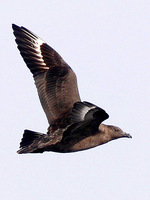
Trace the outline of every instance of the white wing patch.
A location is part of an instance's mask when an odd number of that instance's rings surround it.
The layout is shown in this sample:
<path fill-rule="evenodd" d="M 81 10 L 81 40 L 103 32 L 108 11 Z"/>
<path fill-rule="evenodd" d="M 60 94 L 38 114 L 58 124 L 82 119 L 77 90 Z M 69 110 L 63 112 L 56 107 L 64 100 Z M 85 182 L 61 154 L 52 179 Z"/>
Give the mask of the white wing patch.
<path fill-rule="evenodd" d="M 83 107 L 80 114 L 81 120 L 82 122 L 84 120 L 85 116 L 90 110 L 95 108 L 95 106 L 91 107 Z"/>
<path fill-rule="evenodd" d="M 45 43 L 43 40 L 36 35 L 34 34 L 30 31 L 23 27 L 22 28 L 21 26 L 22 30 L 26 36 L 25 43 L 24 45 L 28 46 L 26 47 L 28 48 L 29 46 L 29 49 L 26 50 L 29 51 L 31 56 L 33 56 L 33 58 L 35 54 L 35 58 L 39 63 L 40 63 L 38 68 L 45 69 L 49 69 L 49 67 L 47 67 L 45 62 L 44 61 L 41 50 L 41 45 Z"/>
<path fill-rule="evenodd" d="M 44 41 L 39 38 L 36 40 L 35 41 L 36 50 L 37 52 L 39 57 L 39 61 L 41 61 L 43 66 L 42 68 L 42 66 L 39 68 L 44 69 L 49 69 L 49 67 L 47 67 L 45 63 L 42 55 L 41 52 L 40 46 L 45 43 L 44 42 Z"/>
<path fill-rule="evenodd" d="M 78 102 L 76 104 L 75 102 L 72 112 L 71 120 L 73 124 L 74 123 L 81 121 L 84 121 L 85 119 L 86 114 L 91 110 L 96 108 L 96 106 L 87 102 Z"/>
<path fill-rule="evenodd" d="M 39 68 L 43 69 L 41 68 L 45 69 L 49 69 L 49 67 L 47 67 L 45 63 L 42 55 L 41 52 L 40 46 L 45 43 L 42 39 L 37 36 L 38 37 L 34 37 L 34 39 L 31 38 L 33 38 L 32 34 L 30 38 L 32 42 L 31 44 L 33 44 L 33 48 L 36 50 L 37 54 L 35 54 L 39 56 L 39 58 L 37 60 L 40 62 L 42 62 L 43 68 L 42 66 Z M 27 31 L 28 35 L 29 35 L 29 34 Z"/>

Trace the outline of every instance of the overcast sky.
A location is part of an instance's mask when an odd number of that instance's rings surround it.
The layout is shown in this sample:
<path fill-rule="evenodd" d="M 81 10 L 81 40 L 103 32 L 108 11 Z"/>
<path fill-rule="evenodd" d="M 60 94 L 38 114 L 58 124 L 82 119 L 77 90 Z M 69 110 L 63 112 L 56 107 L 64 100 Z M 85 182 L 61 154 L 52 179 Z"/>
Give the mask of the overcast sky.
<path fill-rule="evenodd" d="M 0 137 L 0 199 L 10 200 L 35 200 L 78 200 L 108 200 L 112 199 L 123 200 L 128 200 L 132 199 L 141 200 L 150 200 L 150 194 L 150 84 L 150 0 L 135 0 L 131 1 L 123 0 L 75 0 L 31 0 L 22 1 L 18 0 L 10 1 L 6 0 L 1 2 L 1 16 L 0 25 L 1 29 L 0 33 L 1 77 L 0 85 L 1 97 L 0 111 L 1 119 L 0 128 L 1 132 Z M 48 123 L 39 101 L 32 76 L 22 59 L 16 46 L 11 26 L 12 23 L 24 26 L 32 31 L 39 36 L 56 50 L 73 69 L 78 77 L 78 83 L 81 99 L 93 103 L 106 110 L 110 117 L 105 123 L 116 125 L 132 135 L 133 139 L 120 139 L 89 150 L 75 153 L 63 154 L 48 152 L 41 154 L 34 154 L 18 155 L 17 152 L 24 129 L 27 129 L 44 133 L 47 131 Z"/>

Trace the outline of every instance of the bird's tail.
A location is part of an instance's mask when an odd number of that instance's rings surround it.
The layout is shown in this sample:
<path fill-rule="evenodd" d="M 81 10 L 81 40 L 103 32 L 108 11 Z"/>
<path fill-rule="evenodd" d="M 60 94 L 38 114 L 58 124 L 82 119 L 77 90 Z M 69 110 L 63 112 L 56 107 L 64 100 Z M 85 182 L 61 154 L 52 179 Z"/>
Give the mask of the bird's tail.
<path fill-rule="evenodd" d="M 18 154 L 29 153 L 36 153 L 36 151 L 38 154 L 39 150 L 38 152 L 35 150 L 37 150 L 37 145 L 34 145 L 35 142 L 36 144 L 38 140 L 42 138 L 40 137 L 44 137 L 42 136 L 46 134 L 44 134 L 28 130 L 25 130 L 23 136 L 23 137 L 20 143 L 20 148 L 17 152 Z"/>

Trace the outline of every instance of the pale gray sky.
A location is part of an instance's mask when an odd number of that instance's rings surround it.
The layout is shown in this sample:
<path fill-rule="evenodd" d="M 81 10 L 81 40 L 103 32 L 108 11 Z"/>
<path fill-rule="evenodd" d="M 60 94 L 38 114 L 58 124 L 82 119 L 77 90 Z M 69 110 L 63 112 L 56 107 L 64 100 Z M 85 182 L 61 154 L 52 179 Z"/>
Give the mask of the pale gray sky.
<path fill-rule="evenodd" d="M 0 152 L 0 199 L 10 200 L 25 200 L 29 199 L 44 200 L 55 200 L 59 199 L 66 200 L 92 200 L 108 200 L 112 199 L 123 200 L 128 200 L 132 199 L 141 200 L 150 200 L 150 133 L 149 129 L 150 123 L 150 7 L 150 0 L 135 0 L 131 1 L 117 0 L 104 0 L 100 1 L 96 0 L 55 0 L 43 1 L 39 0 L 33 1 L 29 0 L 23 1 L 18 0 L 10 1 L 6 0 L 1 3 L 1 22 L 0 20 L 1 34 L 0 40 L 1 46 L 0 50 L 1 58 L 1 81 L 0 85 L 1 95 L 0 113 L 1 117 Z M 81 152 L 68 154 L 61 154 L 50 152 L 42 154 L 17 155 L 16 151 L 18 148 L 24 129 L 28 129 L 45 133 L 48 126 L 47 120 L 40 104 L 31 74 L 20 56 L 15 44 L 11 26 L 12 23 L 24 26 L 38 35 L 56 50 L 73 69 L 77 74 L 80 93 L 82 100 L 89 101 L 104 109 L 109 113 L 110 117 L 105 123 L 119 126 L 125 131 L 132 134 L 133 139 L 119 139 L 93 149 Z"/>

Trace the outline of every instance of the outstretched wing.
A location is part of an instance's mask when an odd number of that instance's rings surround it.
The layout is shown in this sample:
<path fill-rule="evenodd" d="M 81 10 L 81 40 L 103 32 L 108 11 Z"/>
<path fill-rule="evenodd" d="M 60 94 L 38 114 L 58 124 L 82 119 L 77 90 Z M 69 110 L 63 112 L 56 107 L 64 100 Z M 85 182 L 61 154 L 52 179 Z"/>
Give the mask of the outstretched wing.
<path fill-rule="evenodd" d="M 73 107 L 72 111 L 71 118 L 72 123 L 87 122 L 95 120 L 98 121 L 99 124 L 108 118 L 109 118 L 109 116 L 102 108 L 98 107 L 95 105 L 91 103 L 84 101 L 82 102 L 76 102 Z"/>
<path fill-rule="evenodd" d="M 68 65 L 55 50 L 48 45 L 41 39 L 26 28 L 17 26 L 13 24 L 12 27 L 14 31 L 14 34 L 16 38 L 16 42 L 21 55 L 23 58 L 28 68 L 29 68 L 33 75 L 38 92 L 39 97 L 43 108 L 45 112 L 49 123 L 52 124 L 58 119 L 60 119 L 64 116 L 70 113 L 75 102 L 80 101 L 80 99 L 77 84 L 76 76 L 72 69 Z"/>
<path fill-rule="evenodd" d="M 105 120 L 109 118 L 109 115 L 101 108 L 100 108 L 93 104 L 83 101 L 85 102 L 76 102 L 73 107 L 72 111 L 71 116 L 72 125 L 64 132 L 63 138 L 63 142 L 69 143 L 69 141 L 72 142 L 76 142 L 81 140 L 92 135 L 96 134 L 98 131 L 99 125 Z"/>

